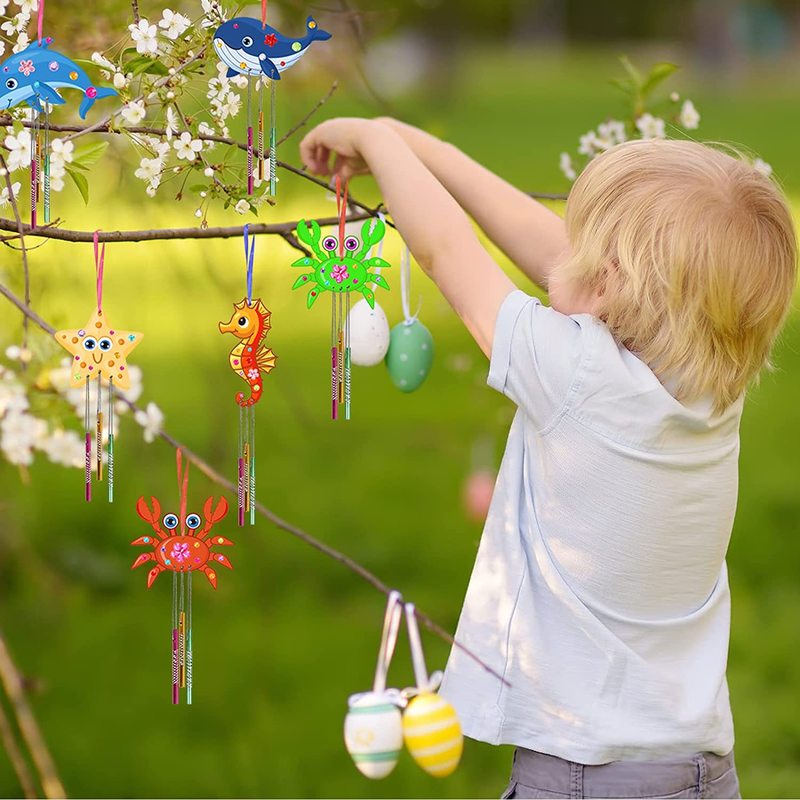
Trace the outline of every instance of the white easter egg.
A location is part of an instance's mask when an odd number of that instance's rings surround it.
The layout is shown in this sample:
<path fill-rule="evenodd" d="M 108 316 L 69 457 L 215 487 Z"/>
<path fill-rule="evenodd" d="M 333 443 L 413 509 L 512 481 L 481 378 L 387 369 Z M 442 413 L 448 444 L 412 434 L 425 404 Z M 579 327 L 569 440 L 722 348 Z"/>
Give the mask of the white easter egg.
<path fill-rule="evenodd" d="M 390 333 L 387 317 L 380 306 L 376 301 L 374 309 L 370 307 L 366 300 L 362 299 L 352 307 L 348 316 L 350 331 L 351 360 L 354 365 L 367 367 L 379 364 L 384 358 L 389 347 Z"/>
<path fill-rule="evenodd" d="M 400 710 L 386 694 L 369 692 L 352 699 L 344 724 L 344 735 L 346 747 L 359 771 L 367 777 L 373 779 L 384 778 L 392 771 L 397 763 L 403 744 L 403 724 Z"/>

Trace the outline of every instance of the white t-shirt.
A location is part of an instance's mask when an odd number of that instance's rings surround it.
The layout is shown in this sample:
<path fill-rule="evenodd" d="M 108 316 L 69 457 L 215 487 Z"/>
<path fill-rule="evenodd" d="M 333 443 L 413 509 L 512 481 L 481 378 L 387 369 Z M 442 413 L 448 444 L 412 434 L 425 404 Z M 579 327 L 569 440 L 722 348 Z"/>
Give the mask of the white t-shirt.
<path fill-rule="evenodd" d="M 734 741 L 726 677 L 730 606 L 725 557 L 735 513 L 741 400 L 717 416 L 710 401 L 684 405 L 673 398 L 644 363 L 614 340 L 605 324 L 587 314 L 565 316 L 517 290 L 507 297 L 498 313 L 488 383 L 518 405 L 455 637 L 512 684 L 507 687 L 458 649 L 452 650 L 441 691 L 456 707 L 466 735 L 492 744 L 511 744 L 591 765 L 624 759 L 641 760 L 700 752 L 729 753 Z"/>

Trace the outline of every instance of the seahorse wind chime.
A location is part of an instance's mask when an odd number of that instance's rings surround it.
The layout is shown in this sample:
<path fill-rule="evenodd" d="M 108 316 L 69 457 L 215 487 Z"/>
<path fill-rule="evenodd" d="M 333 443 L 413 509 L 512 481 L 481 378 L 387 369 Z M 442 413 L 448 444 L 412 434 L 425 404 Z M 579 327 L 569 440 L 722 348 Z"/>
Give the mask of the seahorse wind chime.
<path fill-rule="evenodd" d="M 275 368 L 277 357 L 264 341 L 271 327 L 271 313 L 259 298 L 252 298 L 252 289 L 255 243 L 255 237 L 249 237 L 248 226 L 244 225 L 244 247 L 247 276 L 246 280 L 247 294 L 240 303 L 234 303 L 234 311 L 229 321 L 219 323 L 219 332 L 231 333 L 240 340 L 230 352 L 229 359 L 230 368 L 248 384 L 249 394 L 236 392 L 235 399 L 239 409 L 239 445 L 237 463 L 238 524 L 243 527 L 247 513 L 251 525 L 255 523 L 255 405 L 263 395 L 263 376 Z"/>
<path fill-rule="evenodd" d="M 96 276 L 96 309 L 83 328 L 56 331 L 53 338 L 71 355 L 70 376 L 70 387 L 85 389 L 85 500 L 91 501 L 92 475 L 94 471 L 98 480 L 103 479 L 103 440 L 104 420 L 101 389 L 103 378 L 108 384 L 107 422 L 108 426 L 108 501 L 113 503 L 114 481 L 114 389 L 129 389 L 130 381 L 127 358 L 144 337 L 140 332 L 121 330 L 111 325 L 102 307 L 105 243 L 100 249 L 98 231 L 93 235 Z M 97 389 L 94 459 L 95 465 L 93 470 L 92 429 L 90 387 L 91 381 L 96 381 Z"/>
<path fill-rule="evenodd" d="M 327 291 L 331 293 L 331 418 L 337 420 L 339 407 L 343 405 L 345 419 L 350 420 L 351 408 L 350 305 L 352 292 L 359 292 L 373 309 L 375 305 L 374 292 L 368 287 L 370 283 L 388 290 L 389 286 L 385 278 L 372 270 L 392 266 L 381 257 L 368 255 L 372 247 L 381 241 L 385 233 L 385 224 L 380 218 L 374 217 L 363 224 L 360 237 L 346 233 L 347 197 L 349 187 L 336 176 L 336 193 L 339 222 L 337 235 L 329 234 L 323 237 L 320 226 L 315 220 L 299 222 L 296 229 L 297 238 L 311 249 L 314 256 L 305 256 L 293 262 L 292 267 L 312 268 L 311 272 L 302 275 L 295 280 L 292 289 L 308 287 L 307 308 L 311 308 L 321 294 Z"/>
<path fill-rule="evenodd" d="M 155 535 L 143 535 L 132 541 L 132 546 L 151 548 L 134 559 L 131 569 L 154 561 L 147 578 L 147 589 L 151 587 L 160 574 L 165 571 L 172 571 L 172 614 L 171 621 L 172 685 L 172 704 L 179 704 L 181 690 L 185 691 L 186 704 L 192 704 L 193 667 L 192 650 L 192 577 L 195 572 L 202 572 L 216 591 L 217 585 L 216 564 L 233 570 L 232 565 L 226 556 L 214 550 L 217 546 L 233 546 L 233 541 L 215 533 L 211 535 L 212 528 L 226 516 L 229 507 L 224 497 L 220 497 L 215 506 L 213 497 L 208 497 L 204 504 L 202 517 L 196 512 L 187 512 L 187 498 L 189 463 L 182 472 L 182 453 L 177 449 L 176 458 L 180 500 L 177 514 L 172 510 L 162 515 L 161 503 L 151 495 L 149 507 L 144 497 L 139 498 L 136 506 L 137 514 L 152 527 Z"/>
<path fill-rule="evenodd" d="M 50 48 L 52 37 L 43 37 L 44 0 L 39 0 L 36 41 L 20 52 L 13 54 L 0 65 L 0 110 L 9 109 L 26 102 L 33 110 L 31 125 L 30 148 L 31 152 L 30 175 L 31 226 L 36 228 L 38 203 L 43 193 L 43 215 L 45 224 L 50 222 L 50 106 L 64 104 L 65 100 L 56 89 L 73 88 L 82 91 L 84 96 L 79 109 L 80 118 L 84 118 L 96 100 L 118 95 L 113 88 L 95 87 L 87 75 L 74 61 Z"/>
<path fill-rule="evenodd" d="M 264 131 L 263 94 L 264 78 L 270 78 L 269 186 L 270 196 L 276 196 L 276 81 L 281 79 L 281 74 L 296 63 L 305 53 L 312 42 L 330 40 L 331 34 L 319 28 L 313 17 L 309 16 L 306 21 L 306 35 L 295 39 L 285 36 L 266 23 L 267 1 L 261 0 L 261 21 L 248 17 L 237 17 L 223 23 L 214 33 L 214 48 L 220 60 L 228 67 L 227 78 L 242 74 L 247 77 L 247 193 L 252 196 L 254 187 L 254 162 L 252 76 L 258 77 L 258 132 L 257 149 L 258 175 L 260 180 L 264 180 Z"/>

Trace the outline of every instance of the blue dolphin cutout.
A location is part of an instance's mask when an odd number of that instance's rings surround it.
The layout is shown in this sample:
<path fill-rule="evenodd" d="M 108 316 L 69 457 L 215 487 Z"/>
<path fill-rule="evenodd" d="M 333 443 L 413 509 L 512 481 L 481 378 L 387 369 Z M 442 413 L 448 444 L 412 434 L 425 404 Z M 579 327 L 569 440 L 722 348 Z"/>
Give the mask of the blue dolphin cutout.
<path fill-rule="evenodd" d="M 96 100 L 118 94 L 114 89 L 94 86 L 85 72 L 70 59 L 55 51 L 48 50 L 53 38 L 47 37 L 41 43 L 33 42 L 25 50 L 13 55 L 0 64 L 0 110 L 12 108 L 24 102 L 39 112 L 43 110 L 41 101 L 62 105 L 65 101 L 56 90 L 60 88 L 75 88 L 85 93 L 79 109 L 80 118 L 84 118 Z"/>
<path fill-rule="evenodd" d="M 311 43 L 315 41 L 324 41 L 331 38 L 331 34 L 319 28 L 313 17 L 309 16 L 306 22 L 307 35 L 297 39 L 288 38 L 267 24 L 264 28 L 259 20 L 248 17 L 237 17 L 222 24 L 214 33 L 214 48 L 219 58 L 228 68 L 227 76 L 231 77 L 237 74 L 248 75 L 265 75 L 272 79 L 278 80 L 283 72 L 295 63 L 304 54 Z"/>

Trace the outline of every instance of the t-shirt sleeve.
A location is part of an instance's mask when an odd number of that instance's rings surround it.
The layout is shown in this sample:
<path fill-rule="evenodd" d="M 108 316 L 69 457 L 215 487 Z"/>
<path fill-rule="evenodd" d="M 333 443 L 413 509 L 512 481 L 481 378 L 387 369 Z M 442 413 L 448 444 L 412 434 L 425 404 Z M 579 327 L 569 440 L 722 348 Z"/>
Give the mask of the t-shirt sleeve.
<path fill-rule="evenodd" d="M 575 384 L 585 345 L 584 329 L 575 318 L 562 314 L 521 291 L 513 291 L 503 301 L 496 320 L 488 380 L 490 386 L 506 395 L 529 416 L 538 428 L 545 428 L 562 411 Z"/>

